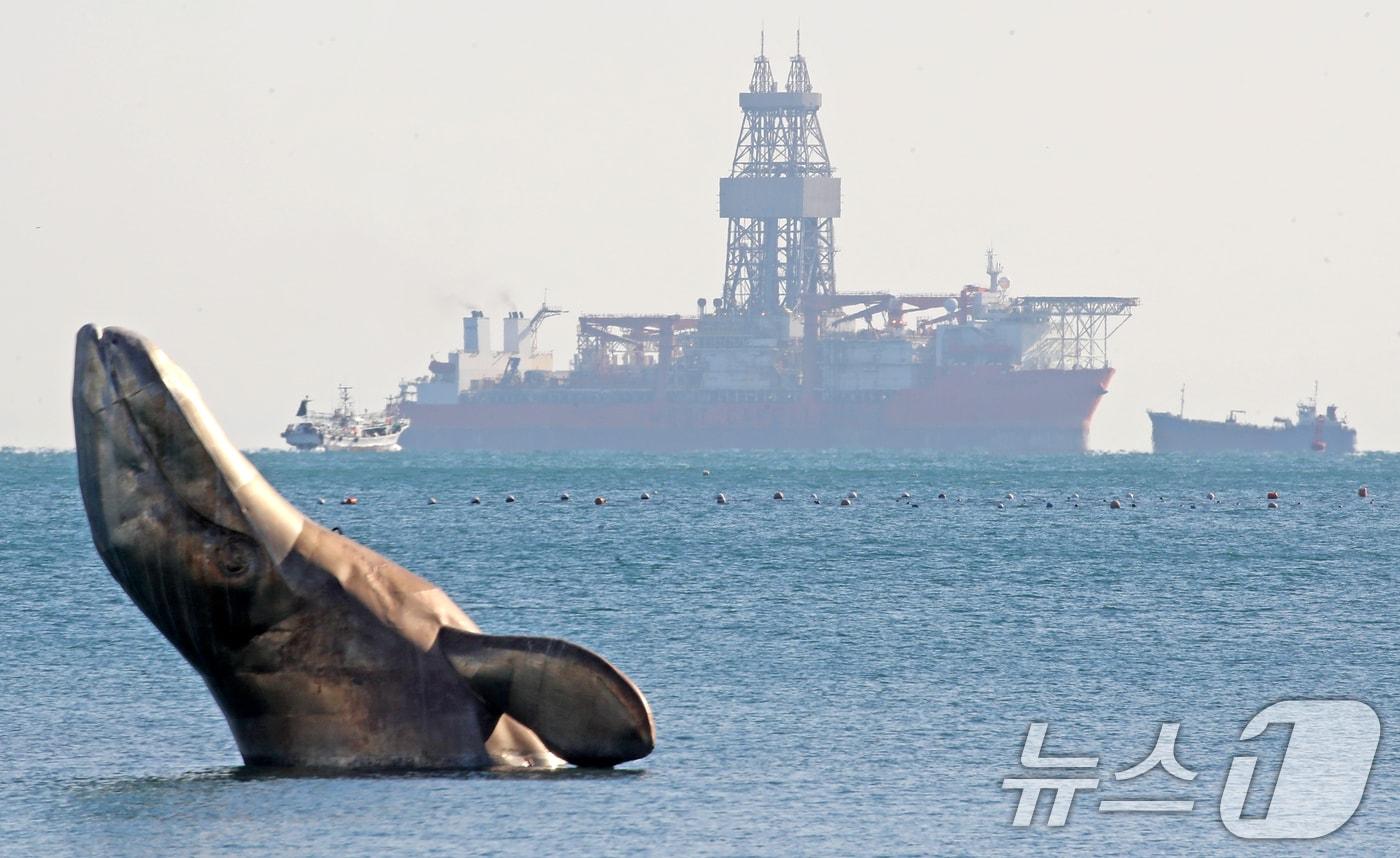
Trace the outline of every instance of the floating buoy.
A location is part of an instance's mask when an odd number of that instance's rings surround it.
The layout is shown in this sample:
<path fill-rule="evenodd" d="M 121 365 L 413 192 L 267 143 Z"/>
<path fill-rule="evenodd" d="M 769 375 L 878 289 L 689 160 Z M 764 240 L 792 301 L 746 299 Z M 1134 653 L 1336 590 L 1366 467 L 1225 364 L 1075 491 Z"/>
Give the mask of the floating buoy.
<path fill-rule="evenodd" d="M 480 505 L 482 502 L 480 496 L 474 496 L 470 501 L 470 505 Z"/>
<path fill-rule="evenodd" d="M 596 496 L 594 502 L 595 505 L 600 506 L 605 505 L 607 502 L 605 497 L 601 496 Z"/>
<path fill-rule="evenodd" d="M 1208 492 L 1206 495 L 1206 499 L 1212 502 L 1216 500 L 1216 496 L 1214 492 Z"/>
<path fill-rule="evenodd" d="M 1136 499 L 1135 498 L 1135 494 L 1132 492 L 1128 492 L 1124 495 L 1130 500 Z"/>
<path fill-rule="evenodd" d="M 946 493 L 942 492 L 938 492 L 937 499 L 944 500 L 947 498 Z"/>
<path fill-rule="evenodd" d="M 1267 509 L 1279 509 L 1279 505 L 1275 502 L 1272 501 L 1267 504 Z"/>
<path fill-rule="evenodd" d="M 327 500 L 323 497 L 319 498 L 318 499 L 318 504 L 321 505 L 325 505 Z"/>
<path fill-rule="evenodd" d="M 702 471 L 702 476 L 706 477 L 710 476 L 710 471 L 707 469 L 703 470 Z"/>
<path fill-rule="evenodd" d="M 565 492 L 560 495 L 559 500 L 563 502 L 569 501 L 571 498 L 570 493 Z"/>
<path fill-rule="evenodd" d="M 1008 492 L 1006 495 L 1006 499 L 1009 500 L 1015 500 L 1015 496 L 1013 492 Z"/>
<path fill-rule="evenodd" d="M 778 491 L 773 494 L 773 500 L 781 501 L 785 499 L 784 492 Z"/>
<path fill-rule="evenodd" d="M 997 502 L 996 507 L 999 511 L 1005 508 L 1003 503 L 1001 502 Z"/>
<path fill-rule="evenodd" d="M 357 505 L 359 502 L 357 496 L 348 496 L 342 500 L 341 505 Z"/>
<path fill-rule="evenodd" d="M 902 500 L 907 500 L 911 498 L 910 492 L 906 491 L 901 493 L 900 498 Z"/>
<path fill-rule="evenodd" d="M 728 498 L 722 493 L 717 494 L 715 499 L 718 504 L 723 505 L 728 503 Z"/>
<path fill-rule="evenodd" d="M 640 499 L 644 501 L 650 500 L 652 496 L 649 492 L 643 491 L 640 496 Z"/>
<path fill-rule="evenodd" d="M 846 498 L 853 500 L 858 498 L 858 493 L 854 490 L 852 490 L 847 493 Z"/>
<path fill-rule="evenodd" d="M 1369 496 L 1369 491 L 1367 486 L 1363 485 L 1364 486 L 1359 487 L 1357 491 L 1358 497 L 1365 498 Z"/>
<path fill-rule="evenodd" d="M 1280 494 L 1276 491 L 1269 491 L 1266 495 L 1266 499 L 1271 500 L 1276 500 L 1280 499 Z"/>
<path fill-rule="evenodd" d="M 1052 508 L 1053 508 L 1053 503 L 1047 501 L 1045 505 L 1047 509 Z"/>
<path fill-rule="evenodd" d="M 845 507 L 853 506 L 851 500 L 848 496 L 847 498 L 843 498 L 840 502 L 840 506 Z"/>
<path fill-rule="evenodd" d="M 507 495 L 505 499 L 505 503 L 515 503 L 516 499 L 514 495 Z"/>
<path fill-rule="evenodd" d="M 1110 509 L 1121 509 L 1123 504 L 1117 499 L 1113 499 L 1109 504 Z"/>
<path fill-rule="evenodd" d="M 434 497 L 429 497 L 428 501 L 428 505 L 436 505 L 440 502 Z"/>

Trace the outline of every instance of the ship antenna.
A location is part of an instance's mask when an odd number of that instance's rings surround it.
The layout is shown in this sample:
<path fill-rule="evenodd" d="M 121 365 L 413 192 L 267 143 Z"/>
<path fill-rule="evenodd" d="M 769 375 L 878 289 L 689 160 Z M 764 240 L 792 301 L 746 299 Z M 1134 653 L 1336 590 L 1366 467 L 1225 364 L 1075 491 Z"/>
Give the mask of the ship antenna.
<path fill-rule="evenodd" d="M 1179 416 L 1184 418 L 1184 405 L 1185 401 L 1186 385 L 1183 383 L 1181 387 L 1180 397 Z"/>

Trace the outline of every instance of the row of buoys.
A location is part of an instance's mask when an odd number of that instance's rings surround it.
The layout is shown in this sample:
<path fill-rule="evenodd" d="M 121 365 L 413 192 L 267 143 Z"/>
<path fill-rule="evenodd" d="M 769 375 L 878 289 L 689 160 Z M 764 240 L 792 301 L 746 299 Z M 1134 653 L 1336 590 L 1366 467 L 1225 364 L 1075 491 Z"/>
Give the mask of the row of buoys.
<path fill-rule="evenodd" d="M 1282 494 L 1276 490 L 1268 490 L 1265 496 L 1269 509 L 1277 509 Z M 841 500 L 841 506 L 851 506 L 859 497 L 858 491 L 850 490 Z M 347 506 L 360 505 L 359 497 L 349 494 L 340 501 L 340 505 Z M 1363 485 L 1356 490 L 1359 498 L 1370 498 L 1369 486 Z M 730 504 L 730 498 L 722 492 L 715 497 L 717 504 L 724 505 Z M 1123 509 L 1123 504 L 1120 499 L 1114 498 L 1109 501 L 1109 509 Z M 912 501 L 912 494 L 908 491 L 903 491 L 897 496 L 896 501 Z M 787 499 L 783 491 L 775 491 L 771 497 L 777 502 Z M 1215 492 L 1206 492 L 1205 499 L 1210 502 L 1219 503 Z M 505 503 L 512 504 L 518 502 L 515 494 L 506 494 Z M 572 500 L 569 492 L 563 492 L 558 498 L 562 503 Z M 604 505 L 608 501 L 602 495 L 594 498 L 594 505 Z M 482 505 L 481 496 L 473 496 L 470 500 L 470 505 Z M 652 500 L 652 493 L 644 491 L 639 496 L 642 501 Z M 439 501 L 434 495 L 427 498 L 427 505 L 439 505 Z M 821 504 L 820 496 L 812 492 L 810 498 L 814 504 Z M 1017 498 L 1014 492 L 1008 492 L 1004 495 L 1007 501 L 1013 501 Z M 1134 492 L 1125 492 L 1123 496 L 1131 502 L 1136 497 Z M 1066 500 L 1079 501 L 1079 493 L 1071 493 Z M 947 492 L 938 492 L 937 499 L 948 500 Z M 997 501 L 996 509 L 1005 509 L 1005 503 Z M 317 499 L 320 506 L 328 502 L 322 497 Z M 1053 508 L 1053 503 L 1046 501 L 1045 508 Z M 1166 501 L 1166 496 L 1159 496 L 1159 500 Z M 1133 501 L 1130 506 L 1136 508 L 1137 504 Z M 1194 502 L 1190 508 L 1196 508 Z M 916 502 L 910 505 L 917 507 Z"/>

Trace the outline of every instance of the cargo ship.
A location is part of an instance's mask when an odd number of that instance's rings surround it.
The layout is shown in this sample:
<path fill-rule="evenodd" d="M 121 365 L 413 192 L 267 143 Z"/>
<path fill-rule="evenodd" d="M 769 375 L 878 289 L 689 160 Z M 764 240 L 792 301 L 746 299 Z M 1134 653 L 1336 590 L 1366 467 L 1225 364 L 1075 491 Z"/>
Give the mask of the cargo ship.
<path fill-rule="evenodd" d="M 578 347 L 570 369 L 559 372 L 534 343 L 541 324 L 563 311 L 545 305 L 529 318 L 515 310 L 503 320 L 501 349 L 492 348 L 491 320 L 480 310 L 463 319 L 463 347 L 431 361 L 428 374 L 401 385 L 402 411 L 413 422 L 402 443 L 416 449 L 560 450 L 582 449 L 655 450 L 853 448 L 1011 452 L 1084 452 L 1092 419 L 1115 373 L 1108 359 L 1109 340 L 1139 303 L 1130 297 L 1016 295 L 991 250 L 986 254 L 985 282 L 933 293 L 880 290 L 849 292 L 836 290 L 834 224 L 840 214 L 841 180 L 834 175 L 817 116 L 820 104 L 799 46 L 780 89 L 764 51 L 756 56 L 748 90 L 739 94 L 742 122 L 731 174 L 720 181 L 720 214 L 728 226 L 723 288 L 713 300 L 699 299 L 692 314 L 586 314 L 577 318 Z"/>
<path fill-rule="evenodd" d="M 1243 411 L 1231 410 L 1223 421 L 1184 418 L 1184 405 L 1179 414 L 1155 411 L 1148 411 L 1152 426 L 1153 451 L 1157 453 L 1177 452 L 1198 453 L 1239 452 L 1292 453 L 1304 452 L 1323 453 L 1355 453 L 1357 433 L 1338 412 L 1337 406 L 1331 404 L 1319 413 L 1315 394 L 1312 400 L 1297 404 L 1296 419 L 1277 417 L 1268 425 L 1241 422 L 1237 417 Z"/>

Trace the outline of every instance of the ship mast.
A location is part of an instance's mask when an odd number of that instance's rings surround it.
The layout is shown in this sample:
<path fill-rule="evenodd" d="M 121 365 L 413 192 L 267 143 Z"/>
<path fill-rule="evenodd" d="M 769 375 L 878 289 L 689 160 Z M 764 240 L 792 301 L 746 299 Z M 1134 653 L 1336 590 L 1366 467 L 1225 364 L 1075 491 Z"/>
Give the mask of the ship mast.
<path fill-rule="evenodd" d="M 992 291 L 997 291 L 999 287 L 999 280 L 1004 268 L 999 264 L 995 262 L 994 250 L 990 248 L 986 252 L 987 262 L 986 273 L 989 278 L 989 289 Z"/>

